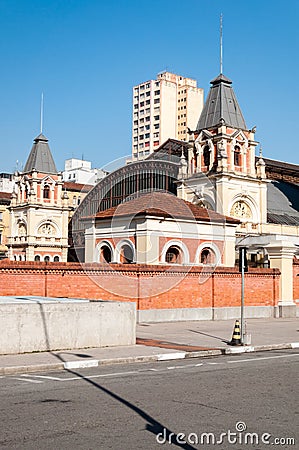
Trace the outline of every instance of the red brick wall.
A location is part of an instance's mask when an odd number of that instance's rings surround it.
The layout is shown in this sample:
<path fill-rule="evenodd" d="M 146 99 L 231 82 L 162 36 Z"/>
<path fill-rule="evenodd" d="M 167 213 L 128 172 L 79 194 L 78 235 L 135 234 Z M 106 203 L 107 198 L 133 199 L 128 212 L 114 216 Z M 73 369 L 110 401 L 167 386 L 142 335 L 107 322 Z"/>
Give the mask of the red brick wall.
<path fill-rule="evenodd" d="M 53 263 L 13 262 L 1 261 L 0 266 L 0 295 L 13 295 L 22 296 L 31 295 L 55 297 L 86 298 L 92 299 L 136 301 L 138 309 L 146 309 L 236 306 L 240 304 L 241 286 L 241 280 L 239 272 L 234 268 L 217 268 L 213 273 L 207 268 L 207 273 L 203 275 L 201 267 L 186 268 L 182 267 L 133 265 L 124 265 L 114 264 L 110 266 L 102 264 Z M 245 277 L 245 305 L 260 306 L 272 306 L 278 303 L 278 289 L 280 273 L 277 269 L 251 269 Z"/>

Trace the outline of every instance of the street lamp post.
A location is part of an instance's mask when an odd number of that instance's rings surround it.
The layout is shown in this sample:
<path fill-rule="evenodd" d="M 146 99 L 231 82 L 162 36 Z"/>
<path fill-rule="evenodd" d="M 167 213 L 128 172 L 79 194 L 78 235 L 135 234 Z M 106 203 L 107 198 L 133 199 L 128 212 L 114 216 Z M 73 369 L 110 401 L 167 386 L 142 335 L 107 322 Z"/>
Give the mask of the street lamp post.
<path fill-rule="evenodd" d="M 239 248 L 239 270 L 241 273 L 241 310 L 240 327 L 241 343 L 243 346 L 244 342 L 244 328 L 245 330 L 244 323 L 244 306 L 245 278 L 245 274 L 248 270 L 247 259 L 246 251 L 246 247 L 243 246 Z"/>

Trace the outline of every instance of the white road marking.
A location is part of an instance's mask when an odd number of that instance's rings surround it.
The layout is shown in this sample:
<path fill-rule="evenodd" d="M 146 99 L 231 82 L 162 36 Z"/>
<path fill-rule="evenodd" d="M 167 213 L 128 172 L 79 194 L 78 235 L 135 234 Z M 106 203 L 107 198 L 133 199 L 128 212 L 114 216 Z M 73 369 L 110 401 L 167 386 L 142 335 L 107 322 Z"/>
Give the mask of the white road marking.
<path fill-rule="evenodd" d="M 88 380 L 90 379 L 106 377 L 119 376 L 131 374 L 138 374 L 138 371 L 127 371 L 129 372 L 110 373 L 106 374 L 102 374 L 87 376 L 81 376 L 65 378 L 59 378 L 58 380 L 63 382 L 68 381 Z"/>
<path fill-rule="evenodd" d="M 33 383 L 43 383 L 43 381 L 30 379 L 26 378 L 13 378 L 16 380 L 28 382 Z"/>
<path fill-rule="evenodd" d="M 288 358 L 290 357 L 299 356 L 299 354 L 292 354 L 290 355 L 284 355 L 274 356 L 255 358 L 251 358 L 239 360 L 231 361 L 227 361 L 228 364 L 231 364 L 243 362 L 259 361 L 262 360 L 274 359 L 283 358 Z"/>
<path fill-rule="evenodd" d="M 49 380 L 60 381 L 63 379 L 56 377 L 47 376 L 41 375 L 30 375 L 24 374 L 20 376 L 28 377 L 30 376 L 32 378 L 39 378 Z"/>
<path fill-rule="evenodd" d="M 221 363 L 216 362 L 210 362 L 206 364 L 211 365 L 217 365 Z"/>
<path fill-rule="evenodd" d="M 299 348 L 299 342 L 293 342 L 295 343 L 291 343 L 291 347 L 294 348 Z"/>
<path fill-rule="evenodd" d="M 203 363 L 199 363 L 194 365 L 196 366 L 194 367 L 198 367 L 203 365 Z"/>

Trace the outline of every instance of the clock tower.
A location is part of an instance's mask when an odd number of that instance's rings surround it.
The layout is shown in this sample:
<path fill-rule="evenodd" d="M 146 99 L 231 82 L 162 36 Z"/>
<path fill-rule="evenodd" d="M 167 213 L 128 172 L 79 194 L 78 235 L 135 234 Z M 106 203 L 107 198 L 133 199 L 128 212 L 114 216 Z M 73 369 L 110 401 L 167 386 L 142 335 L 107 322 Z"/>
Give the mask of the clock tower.
<path fill-rule="evenodd" d="M 11 233 L 8 244 L 10 259 L 18 261 L 46 261 L 50 262 L 67 261 L 68 235 L 68 213 L 67 194 L 62 192 L 62 175 L 57 171 L 48 143 L 48 139 L 41 133 L 35 140 L 23 172 L 15 174 L 15 190 L 12 195 L 10 210 L 10 227 Z"/>
<path fill-rule="evenodd" d="M 240 219 L 241 224 L 239 230 L 242 234 L 259 232 L 259 225 L 267 221 L 267 185 L 265 171 L 265 164 L 261 156 L 256 165 L 255 150 L 258 143 L 255 140 L 255 127 L 249 129 L 246 124 L 232 86 L 232 81 L 221 74 L 211 82 L 211 88 L 198 122 L 197 129 L 189 143 L 189 158 L 188 177 L 186 181 L 185 191 L 190 193 L 187 199 L 193 201 L 202 201 L 203 205 L 213 209 L 222 214 Z"/>

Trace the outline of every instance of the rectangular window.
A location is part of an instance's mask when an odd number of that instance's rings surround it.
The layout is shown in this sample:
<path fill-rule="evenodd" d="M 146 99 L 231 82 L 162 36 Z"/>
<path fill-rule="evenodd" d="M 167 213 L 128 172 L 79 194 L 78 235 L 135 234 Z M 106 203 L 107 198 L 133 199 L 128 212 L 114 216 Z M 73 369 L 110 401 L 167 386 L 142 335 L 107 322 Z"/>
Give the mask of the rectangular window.
<path fill-rule="evenodd" d="M 136 145 L 134 145 L 133 149 L 136 150 L 138 149 L 138 146 Z"/>
<path fill-rule="evenodd" d="M 145 88 L 145 86 L 143 84 L 141 87 L 140 85 L 140 90 L 144 90 Z"/>
<path fill-rule="evenodd" d="M 149 130 L 150 129 L 150 125 L 145 125 L 145 130 Z"/>
<path fill-rule="evenodd" d="M 144 106 L 144 102 L 143 100 L 140 104 L 140 107 L 143 107 Z M 135 104 L 135 106 L 136 106 L 136 105 Z"/>
<path fill-rule="evenodd" d="M 142 143 L 140 143 L 139 146 L 139 148 L 144 148 L 144 144 Z"/>
<path fill-rule="evenodd" d="M 145 135 L 145 139 L 148 139 L 150 137 L 150 133 L 146 133 Z"/>
<path fill-rule="evenodd" d="M 137 142 L 138 141 L 138 137 L 134 137 L 134 142 Z"/>
<path fill-rule="evenodd" d="M 160 103 L 160 99 L 158 98 L 153 100 L 155 101 L 154 102 L 155 104 Z"/>
<path fill-rule="evenodd" d="M 138 112 L 134 113 L 134 119 L 138 118 L 138 113 L 136 113 Z"/>
<path fill-rule="evenodd" d="M 144 110 L 141 110 L 140 112 L 140 116 L 144 115 Z"/>
<path fill-rule="evenodd" d="M 159 136 L 159 132 L 155 132 L 153 135 L 154 138 L 158 138 Z"/>
<path fill-rule="evenodd" d="M 136 119 L 134 122 L 134 125 L 138 125 L 138 121 Z"/>
<path fill-rule="evenodd" d="M 143 93 L 140 94 L 140 99 L 143 99 L 145 96 L 145 94 Z"/>
<path fill-rule="evenodd" d="M 149 105 L 150 104 L 150 100 L 146 100 L 146 105 Z"/>
<path fill-rule="evenodd" d="M 156 90 L 155 92 L 154 90 L 154 95 L 159 95 L 160 94 L 160 90 Z"/>
<path fill-rule="evenodd" d="M 139 129 L 140 132 L 143 132 L 144 130 L 144 126 L 141 126 Z"/>
<path fill-rule="evenodd" d="M 159 124 L 155 124 L 154 127 L 154 129 L 159 129 Z"/>
<path fill-rule="evenodd" d="M 141 118 L 140 121 L 140 123 L 144 123 L 144 118 Z"/>
<path fill-rule="evenodd" d="M 145 110 L 146 114 L 149 114 L 150 112 L 150 108 L 148 108 Z"/>
<path fill-rule="evenodd" d="M 147 83 L 146 86 L 147 89 L 150 88 L 150 83 Z"/>
<path fill-rule="evenodd" d="M 144 135 L 140 135 L 139 139 L 140 137 L 140 140 L 142 140 L 144 139 Z"/>
<path fill-rule="evenodd" d="M 150 95 L 150 91 L 146 92 L 146 97 L 149 97 Z"/>
<path fill-rule="evenodd" d="M 159 141 L 154 141 L 154 146 L 158 146 L 159 145 Z"/>
<path fill-rule="evenodd" d="M 134 107 L 134 109 L 138 109 L 138 104 L 135 104 Z"/>
<path fill-rule="evenodd" d="M 134 130 L 134 134 L 136 134 L 138 132 L 138 128 L 135 128 Z"/>
<path fill-rule="evenodd" d="M 150 121 L 150 116 L 147 116 L 146 118 L 146 122 Z"/>
<path fill-rule="evenodd" d="M 159 115 L 155 115 L 157 116 L 154 116 L 154 120 L 159 120 L 160 116 L 159 118 Z"/>
<path fill-rule="evenodd" d="M 147 155 L 151 153 L 149 152 L 151 151 L 147 150 L 145 152 L 144 150 L 144 155 Z"/>
<path fill-rule="evenodd" d="M 150 143 L 149 142 L 145 142 L 145 147 L 149 147 Z"/>

